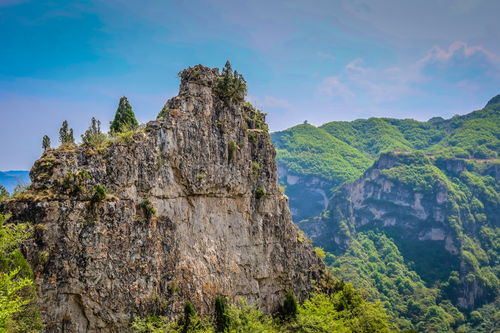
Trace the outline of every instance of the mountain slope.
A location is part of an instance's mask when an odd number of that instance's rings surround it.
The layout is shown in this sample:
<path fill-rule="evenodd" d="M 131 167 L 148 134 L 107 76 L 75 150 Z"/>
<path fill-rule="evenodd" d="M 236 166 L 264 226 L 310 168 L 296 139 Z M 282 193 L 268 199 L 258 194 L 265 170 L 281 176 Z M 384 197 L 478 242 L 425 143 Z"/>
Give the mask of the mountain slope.
<path fill-rule="evenodd" d="M 490 101 L 484 109 L 450 119 L 434 118 L 426 122 L 385 118 L 329 123 L 318 128 L 356 149 L 370 160 L 371 167 L 357 170 L 363 174 L 355 180 L 341 181 L 310 169 L 303 173 L 294 172 L 279 155 L 294 146 L 294 142 L 277 141 L 279 169 L 287 177 L 280 177 L 280 181 L 285 185 L 292 210 L 297 209 L 301 219 L 299 225 L 314 242 L 328 252 L 327 258 L 336 275 L 353 282 L 355 286 L 366 290 L 372 299 L 381 299 L 402 328 L 444 332 L 452 330 L 486 332 L 497 324 L 498 317 L 478 319 L 494 312 L 499 313 L 500 271 L 500 198 L 499 173 L 500 105 L 498 96 Z M 322 189 L 330 187 L 332 194 L 328 199 L 327 207 L 321 212 L 294 207 L 294 202 L 308 201 L 307 193 L 316 190 L 314 183 L 305 188 L 300 180 L 315 176 Z M 293 192 L 288 191 L 290 177 L 296 184 Z M 335 147 L 329 147 L 334 150 L 322 153 L 336 154 Z"/>

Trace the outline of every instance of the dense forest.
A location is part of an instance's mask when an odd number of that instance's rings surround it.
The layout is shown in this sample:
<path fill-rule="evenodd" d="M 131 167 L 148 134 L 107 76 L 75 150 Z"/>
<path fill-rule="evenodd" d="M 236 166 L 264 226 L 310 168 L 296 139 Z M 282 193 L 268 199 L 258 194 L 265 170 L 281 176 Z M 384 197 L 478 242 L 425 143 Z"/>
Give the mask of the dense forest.
<path fill-rule="evenodd" d="M 439 332 L 490 332 L 500 325 L 499 288 L 499 244 L 500 235 L 498 214 L 500 205 L 498 175 L 500 144 L 500 95 L 488 101 L 484 109 L 449 119 L 433 118 L 426 122 L 407 119 L 373 118 L 344 122 L 334 121 L 318 127 L 305 123 L 272 135 L 277 149 L 281 183 L 290 199 L 291 210 L 295 219 L 317 245 L 326 250 L 326 260 L 336 276 L 350 282 L 373 300 L 380 300 L 399 328 Z"/>

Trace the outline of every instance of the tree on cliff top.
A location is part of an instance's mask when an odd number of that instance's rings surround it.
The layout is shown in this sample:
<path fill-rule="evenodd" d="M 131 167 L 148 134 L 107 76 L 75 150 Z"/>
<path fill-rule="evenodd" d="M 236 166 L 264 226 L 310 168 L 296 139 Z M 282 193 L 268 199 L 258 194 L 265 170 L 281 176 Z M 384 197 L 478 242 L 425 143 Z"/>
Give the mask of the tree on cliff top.
<path fill-rule="evenodd" d="M 59 136 L 61 144 L 74 144 L 74 142 L 73 129 L 69 128 L 68 123 L 66 120 L 64 120 L 61 127 L 59 131 Z"/>
<path fill-rule="evenodd" d="M 246 95 L 247 91 L 247 87 L 246 82 L 242 75 L 235 70 L 233 72 L 231 65 L 229 61 L 227 61 L 218 80 L 216 87 L 216 91 L 218 95 L 221 99 L 227 103 L 236 102 L 242 102 Z"/>
<path fill-rule="evenodd" d="M 131 106 L 129 102 L 126 97 L 121 97 L 119 103 L 119 105 L 116 112 L 114 120 L 110 123 L 110 130 L 111 134 L 121 133 L 126 131 L 136 129 L 139 125 Z"/>

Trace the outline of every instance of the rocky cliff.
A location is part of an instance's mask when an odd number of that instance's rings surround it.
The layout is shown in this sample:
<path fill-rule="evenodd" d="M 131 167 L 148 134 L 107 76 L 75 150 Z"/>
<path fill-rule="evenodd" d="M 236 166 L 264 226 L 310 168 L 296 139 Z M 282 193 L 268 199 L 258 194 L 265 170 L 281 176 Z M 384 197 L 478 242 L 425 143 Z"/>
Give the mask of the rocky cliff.
<path fill-rule="evenodd" d="M 81 146 L 62 147 L 48 151 L 36 162 L 31 171 L 32 183 L 28 191 L 4 203 L 3 210 L 12 213 L 11 221 L 22 221 L 34 224 L 34 238 L 25 245 L 25 253 L 33 268 L 41 299 L 42 312 L 49 332 L 122 332 L 134 316 L 155 313 L 173 317 L 181 311 L 184 302 L 190 300 L 201 313 L 210 313 L 215 296 L 221 295 L 233 300 L 238 297 L 244 297 L 267 312 L 276 311 L 286 291 L 291 290 L 300 298 L 306 297 L 323 275 L 323 266 L 308 243 L 303 241 L 291 220 L 287 200 L 278 187 L 275 154 L 262 114 L 247 103 L 227 103 L 220 99 L 214 89 L 219 71 L 198 65 L 180 72 L 181 81 L 179 95 L 167 101 L 158 119 L 150 122 L 137 131 L 123 134 L 107 143 L 106 147 L 97 149 Z M 100 184 L 108 193 L 104 199 L 95 194 Z"/>
<path fill-rule="evenodd" d="M 334 253 L 342 253 L 359 232 L 372 231 L 385 233 L 394 241 L 404 257 L 428 285 L 444 282 L 443 292 L 460 308 L 474 309 L 495 299 L 499 291 L 499 280 L 495 273 L 497 262 L 494 242 L 498 226 L 498 183 L 489 173 L 498 165 L 498 161 L 477 161 L 455 158 L 437 158 L 420 153 L 400 152 L 385 153 L 355 182 L 343 185 L 334 193 L 327 211 L 322 216 L 299 223 L 300 227 L 319 245 Z"/>

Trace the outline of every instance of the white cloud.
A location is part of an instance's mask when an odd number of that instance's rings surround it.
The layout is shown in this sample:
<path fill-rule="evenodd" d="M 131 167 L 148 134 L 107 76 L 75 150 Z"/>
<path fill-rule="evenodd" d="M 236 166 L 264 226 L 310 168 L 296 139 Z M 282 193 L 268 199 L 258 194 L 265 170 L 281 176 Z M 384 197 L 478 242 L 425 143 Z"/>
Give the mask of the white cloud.
<path fill-rule="evenodd" d="M 331 97 L 336 97 L 347 98 L 354 97 L 354 93 L 350 90 L 346 84 L 342 83 L 340 78 L 335 76 L 331 76 L 323 79 L 318 88 L 318 91 L 322 94 Z"/>
<path fill-rule="evenodd" d="M 443 83 L 449 85 L 449 89 L 463 89 L 469 91 L 478 91 L 481 87 L 481 82 L 476 82 L 483 80 L 487 77 L 500 77 L 500 57 L 481 46 L 472 46 L 460 41 L 452 42 L 446 49 L 435 45 L 423 56 L 412 63 L 384 68 L 379 68 L 364 66 L 362 58 L 357 58 L 348 63 L 338 75 L 324 77 L 319 84 L 318 89 L 324 96 L 335 97 L 364 99 L 372 103 L 382 103 L 395 101 L 406 97 L 426 94 L 429 85 Z M 421 87 L 423 83 L 427 87 Z"/>
<path fill-rule="evenodd" d="M 466 43 L 461 41 L 455 41 L 447 48 L 449 49 L 444 49 L 438 46 L 434 46 L 419 62 L 423 64 L 439 61 L 444 63 L 449 62 L 457 58 L 462 59 L 470 58 L 474 56 L 479 56 L 492 63 L 496 63 L 500 62 L 500 56 L 497 55 L 481 46 L 470 46 Z"/>

